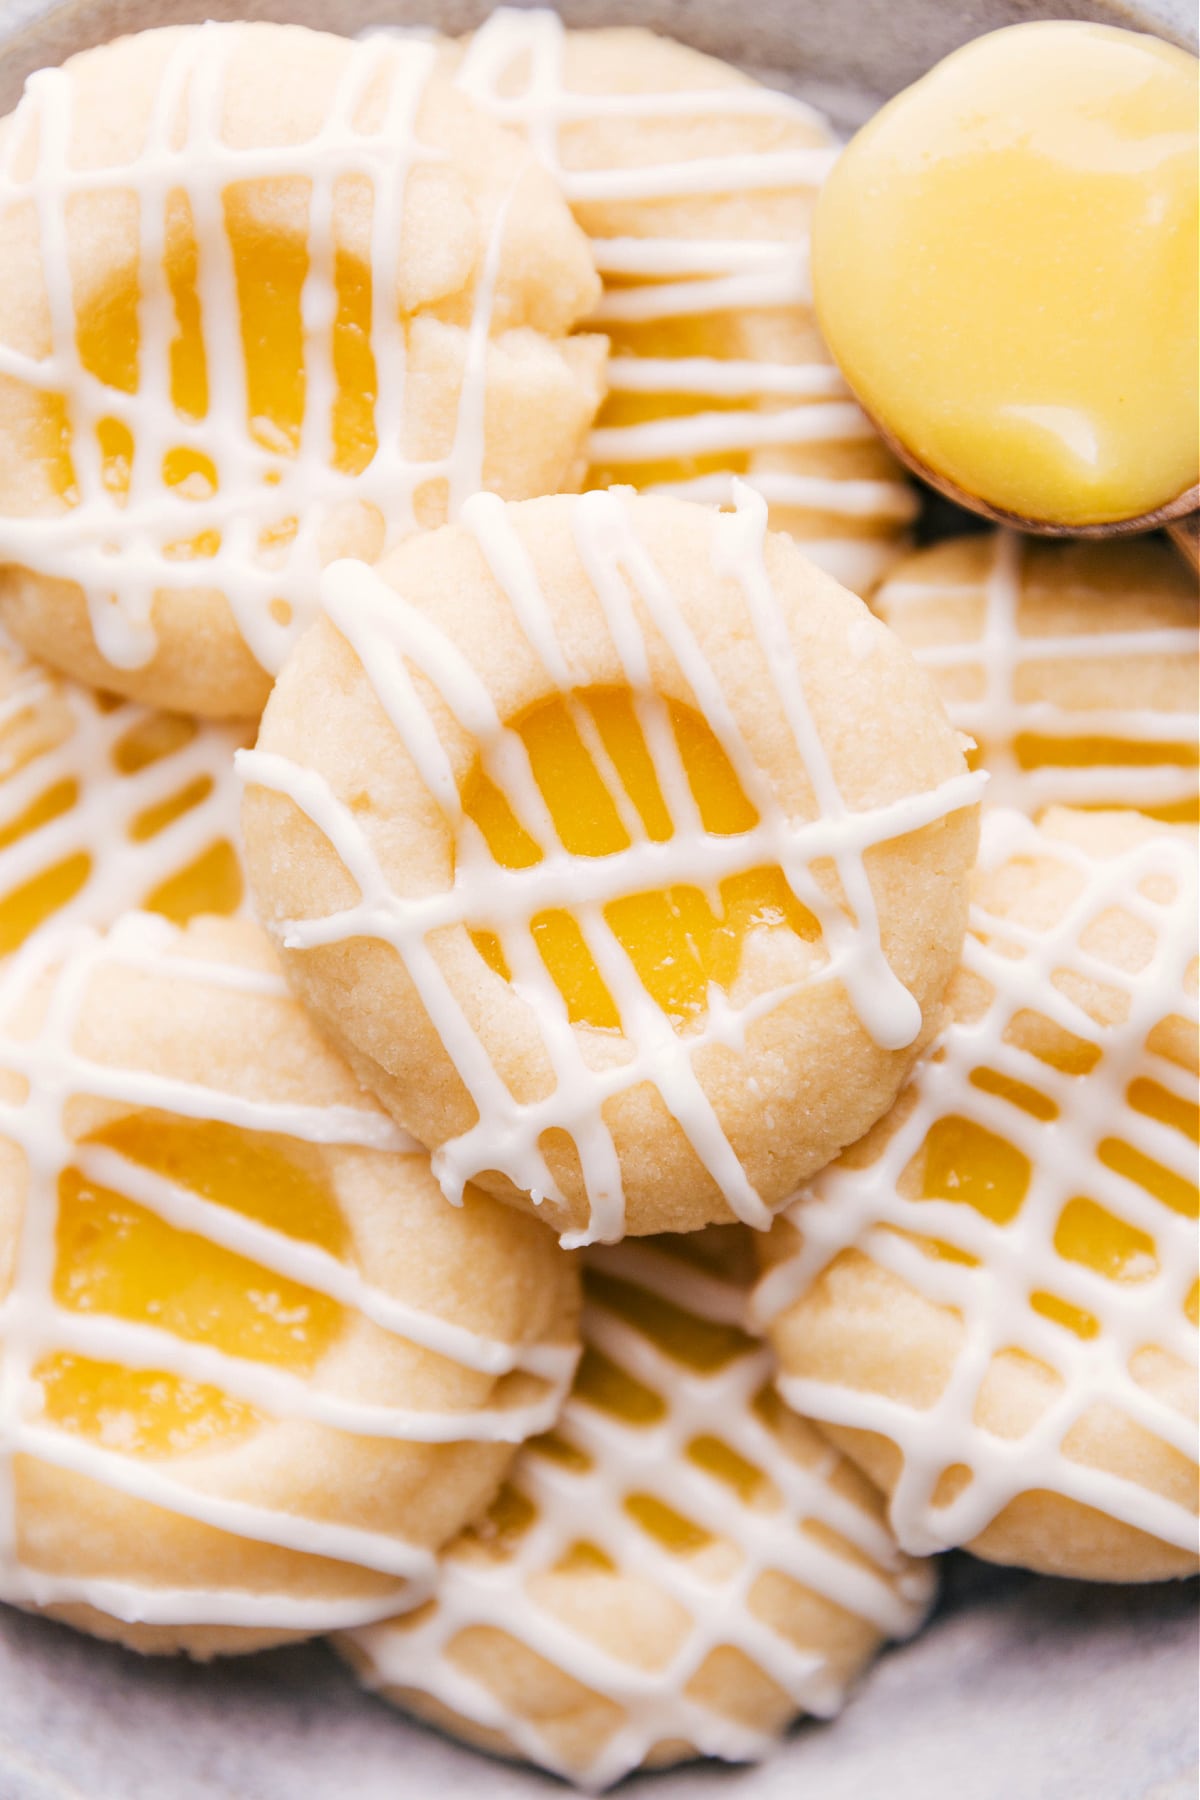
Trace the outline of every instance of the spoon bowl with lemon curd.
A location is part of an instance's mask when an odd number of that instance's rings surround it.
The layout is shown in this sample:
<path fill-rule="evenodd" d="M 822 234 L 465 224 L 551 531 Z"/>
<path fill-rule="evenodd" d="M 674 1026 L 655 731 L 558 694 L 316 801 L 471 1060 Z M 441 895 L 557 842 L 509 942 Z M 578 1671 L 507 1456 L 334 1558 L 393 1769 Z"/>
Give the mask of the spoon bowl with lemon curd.
<path fill-rule="evenodd" d="M 818 201 L 813 234 L 813 280 L 818 317 L 835 359 L 865 409 L 904 463 L 947 497 L 995 521 L 1050 535 L 1115 536 L 1178 522 L 1198 508 L 1197 61 L 1187 52 L 1149 36 L 1081 22 L 1039 21 L 992 33 L 959 50 L 891 102 L 857 134 L 836 165 Z"/>

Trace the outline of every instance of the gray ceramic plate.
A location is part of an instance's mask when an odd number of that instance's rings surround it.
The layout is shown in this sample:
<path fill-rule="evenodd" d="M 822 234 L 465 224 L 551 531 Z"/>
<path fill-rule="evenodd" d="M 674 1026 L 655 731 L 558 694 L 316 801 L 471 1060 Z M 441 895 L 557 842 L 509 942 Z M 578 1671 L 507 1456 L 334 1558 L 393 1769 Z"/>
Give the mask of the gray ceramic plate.
<path fill-rule="evenodd" d="M 883 1657 L 835 1724 L 801 1726 L 774 1762 L 751 1770 L 697 1764 L 668 1774 L 634 1778 L 627 1791 L 650 1800 L 1107 1800 L 1195 1800 L 1200 1769 L 1196 1708 L 1196 1584 L 1124 1589 L 1038 1580 L 957 1557 L 946 1559 L 943 1605 L 920 1639 Z M 365 1695 L 322 1645 L 286 1650 L 200 1670 L 177 1662 L 148 1662 L 0 1607 L 0 1800 L 458 1800 L 551 1800 L 560 1783 L 465 1751 Z M 561 9 L 572 24 L 645 23 L 799 88 L 848 125 L 960 43 L 984 30 L 1036 16 L 1085 17 L 1141 26 L 1195 47 L 1195 9 L 1189 0 L 1124 5 L 1014 0 L 713 0 L 566 0 Z M 94 0 L 0 0 L 0 112 L 12 107 L 30 70 L 130 29 L 209 16 L 283 18 L 350 32 L 372 23 L 427 23 L 453 32 L 470 28 L 489 8 L 484 0 Z"/>

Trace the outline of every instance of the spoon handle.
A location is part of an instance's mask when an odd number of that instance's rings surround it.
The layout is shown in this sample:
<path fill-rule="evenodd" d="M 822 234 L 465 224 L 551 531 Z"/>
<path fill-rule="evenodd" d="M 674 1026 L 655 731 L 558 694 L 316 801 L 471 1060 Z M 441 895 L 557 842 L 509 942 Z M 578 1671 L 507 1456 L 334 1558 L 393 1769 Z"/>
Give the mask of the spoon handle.
<path fill-rule="evenodd" d="M 1167 528 L 1168 533 L 1175 545 L 1196 572 L 1200 574 L 1200 511 L 1194 511 L 1184 517 L 1169 524 Z"/>

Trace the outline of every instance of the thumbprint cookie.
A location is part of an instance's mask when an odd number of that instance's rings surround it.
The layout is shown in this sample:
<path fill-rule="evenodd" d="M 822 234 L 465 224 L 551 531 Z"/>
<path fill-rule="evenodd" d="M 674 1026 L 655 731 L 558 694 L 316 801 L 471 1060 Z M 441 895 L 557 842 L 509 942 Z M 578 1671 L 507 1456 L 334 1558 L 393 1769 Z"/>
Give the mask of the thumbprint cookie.
<path fill-rule="evenodd" d="M 0 972 L 0 1597 L 145 1651 L 229 1652 L 389 1616 L 431 1580 L 436 1550 L 491 1501 L 520 1440 L 552 1424 L 576 1366 L 577 1270 L 537 1222 L 474 1191 L 460 1212 L 446 1207 L 424 1156 L 368 1098 L 287 993 L 268 943 L 249 921 L 199 920 L 182 929 L 149 914 L 126 914 L 105 937 L 84 928 L 43 929 Z"/>
<path fill-rule="evenodd" d="M 809 271 L 809 229 L 818 190 L 837 153 L 833 131 L 819 113 L 794 97 L 766 87 L 725 63 L 642 29 L 566 30 L 556 11 L 504 8 L 450 56 L 458 86 L 502 124 L 521 131 L 560 187 L 592 245 L 605 292 L 592 317 L 610 337 L 609 393 L 590 441 L 589 487 L 621 483 L 704 501 L 727 502 L 735 474 L 749 480 L 770 503 L 772 526 L 794 534 L 810 556 L 856 593 L 867 594 L 903 550 L 918 500 L 833 364 L 815 321 Z"/>
<path fill-rule="evenodd" d="M 599 292 L 588 245 L 550 179 L 515 135 L 504 132 L 435 72 L 436 46 L 409 36 L 352 41 L 295 26 L 260 23 L 153 29 L 80 54 L 32 77 L 0 137 L 0 615 L 28 649 L 74 676 L 154 705 L 217 716 L 257 716 L 288 649 L 309 618 L 319 567 L 337 555 L 375 556 L 398 534 L 452 517 L 466 496 L 483 486 L 513 498 L 579 485 L 587 430 L 600 398 L 604 339 L 567 336 Z"/>
<path fill-rule="evenodd" d="M 1053 808 L 1040 826 L 1004 809 L 985 813 L 982 869 L 961 971 L 950 991 L 954 1020 L 889 1117 L 802 1193 L 763 1245 L 768 1266 L 757 1302 L 780 1356 L 780 1389 L 889 1491 L 891 1520 L 902 1545 L 920 1555 L 962 1544 L 991 1560 L 1069 1576 L 1133 1582 L 1189 1573 L 1197 1567 L 1197 846 L 1195 832 L 1123 812 L 1086 814 Z"/>
<path fill-rule="evenodd" d="M 963 937 L 980 786 L 926 676 L 891 632 L 781 534 L 767 534 L 763 498 L 742 487 L 734 512 L 616 489 L 508 505 L 486 494 L 468 503 L 460 523 L 409 541 L 375 570 L 344 562 L 326 573 L 322 617 L 297 648 L 272 696 L 255 751 L 244 753 L 246 862 L 258 905 L 297 991 L 398 1121 L 429 1148 L 449 1199 L 468 1181 L 540 1212 L 570 1244 L 739 1219 L 762 1228 L 795 1187 L 887 1111 L 940 1012 Z"/>
<path fill-rule="evenodd" d="M 573 1390 L 553 1431 L 527 1443 L 492 1508 L 443 1553 L 434 1596 L 421 1608 L 341 1637 L 339 1646 L 370 1688 L 471 1743 L 545 1767 L 594 1791 L 634 1770 L 702 1755 L 743 1762 L 766 1756 L 798 1715 L 832 1716 L 885 1638 L 910 1635 L 922 1623 L 934 1590 L 932 1569 L 899 1554 L 883 1520 L 881 1496 L 856 1470 L 778 1399 L 771 1385 L 772 1358 L 744 1326 L 754 1258 L 746 1228 L 717 1226 L 704 1233 L 591 1249 L 585 1266 L 584 1354 Z"/>

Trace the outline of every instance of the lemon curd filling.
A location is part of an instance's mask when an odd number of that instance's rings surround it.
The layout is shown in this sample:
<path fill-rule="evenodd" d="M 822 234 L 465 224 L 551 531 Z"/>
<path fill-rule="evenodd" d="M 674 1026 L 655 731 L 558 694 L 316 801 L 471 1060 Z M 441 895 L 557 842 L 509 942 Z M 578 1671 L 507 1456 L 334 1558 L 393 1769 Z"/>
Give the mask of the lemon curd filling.
<path fill-rule="evenodd" d="M 1013 1226 L 1025 1202 L 1034 1171 L 1029 1157 L 1015 1143 L 967 1118 L 949 1114 L 937 1120 L 928 1133 L 921 1153 L 918 1198 L 953 1202 L 971 1207 L 996 1227 Z M 1116 1284 L 1151 1280 L 1160 1269 L 1155 1238 L 1084 1194 L 1069 1197 L 1058 1216 L 1053 1235 L 1053 1249 L 1064 1262 L 1078 1264 Z M 1200 1189 L 1116 1137 L 1106 1137 L 1096 1146 L 1099 1163 L 1137 1184 L 1156 1202 L 1188 1218 L 1200 1215 Z M 1147 1080 L 1133 1082 L 1127 1096 L 1130 1107 L 1178 1130 L 1195 1143 L 1198 1129 L 1198 1110 Z M 981 1068 L 970 1077 L 974 1085 L 997 1094 L 1044 1123 L 1056 1117 L 1057 1107 L 1035 1090 Z M 1028 1296 L 1032 1309 L 1084 1338 L 1096 1337 L 1102 1327 L 1098 1317 L 1051 1292 L 1038 1290 Z M 1060 1045 L 1053 1053 L 1054 1066 L 1083 1080 L 1092 1065 L 1084 1054 L 1072 1056 Z M 920 1241 L 932 1254 L 975 1262 L 953 1247 L 925 1237 Z"/>
<path fill-rule="evenodd" d="M 603 906 L 604 917 L 648 994 L 678 1026 L 700 1018 L 707 1010 L 710 984 L 727 989 L 737 975 L 743 942 L 752 930 L 785 929 L 812 942 L 820 933 L 815 919 L 794 897 L 779 868 L 755 867 L 725 878 L 714 895 L 687 884 L 612 899 Z M 600 858 L 627 850 L 632 841 L 612 793 L 581 734 L 579 721 L 591 722 L 648 839 L 665 844 L 676 832 L 634 698 L 624 690 L 594 688 L 538 705 L 515 723 L 564 851 L 577 858 Z M 688 705 L 653 700 L 675 744 L 704 832 L 723 837 L 745 834 L 759 819 L 717 739 L 702 716 Z M 534 914 L 529 927 L 543 962 L 565 1001 L 571 1022 L 620 1030 L 621 1014 L 588 948 L 579 921 L 569 909 L 552 909 Z M 520 824 L 505 796 L 477 764 L 464 786 L 463 805 L 499 866 L 510 869 L 530 868 L 543 860 L 545 851 Z M 499 941 L 481 919 L 471 938 L 491 968 L 507 979 L 510 973 Z"/>
<path fill-rule="evenodd" d="M 1018 768 L 1025 774 L 1041 770 L 1102 768 L 1122 771 L 1168 767 L 1186 769 L 1200 767 L 1200 751 L 1195 744 L 1110 737 L 1085 734 L 1070 736 L 1022 732 L 1012 738 L 1012 754 Z M 1193 824 L 1200 822 L 1200 797 L 1193 796 L 1178 800 L 1139 805 L 1136 810 L 1164 823 Z M 997 746 L 981 735 L 965 753 L 970 770 L 988 769 L 996 760 Z M 1099 802 L 1073 798 L 1072 805 L 1077 810 L 1124 810 L 1129 803 L 1107 797 Z"/>
<path fill-rule="evenodd" d="M 755 1352 L 757 1343 L 738 1328 L 697 1315 L 636 1284 L 592 1267 L 585 1269 L 584 1288 L 592 1304 L 624 1322 L 681 1370 L 711 1380 L 741 1357 Z M 586 1342 L 571 1402 L 601 1413 L 628 1431 L 646 1431 L 662 1423 L 670 1413 L 670 1397 L 630 1373 L 591 1344 Z M 730 1488 L 744 1504 L 778 1504 L 778 1495 L 767 1474 L 723 1440 L 718 1420 L 712 1431 L 699 1434 L 682 1447 L 687 1460 Z M 622 1508 L 633 1522 L 671 1554 L 687 1556 L 716 1542 L 712 1533 L 654 1495 L 634 1491 L 622 1497 Z M 537 1517 L 536 1507 L 511 1485 L 507 1487 L 489 1518 L 486 1542 L 495 1546 L 496 1534 L 507 1540 L 502 1549 L 508 1554 Z M 593 1467 L 592 1457 L 557 1429 L 529 1441 L 525 1452 L 579 1475 Z M 577 1541 L 556 1566 L 559 1572 L 612 1571 L 612 1560 L 587 1541 Z"/>
<path fill-rule="evenodd" d="M 1090 735 L 1067 737 L 1020 732 L 1013 740 L 1013 750 L 1018 766 L 1024 771 L 1052 768 L 1107 767 L 1117 769 L 1156 768 L 1160 767 L 1195 768 L 1200 764 L 1200 751 L 1195 743 L 1146 741 Z M 1200 799 L 1192 797 L 1153 805 L 1140 806 L 1137 810 L 1163 822 L 1193 824 L 1200 822 Z M 986 745 L 974 757 L 967 755 L 970 766 L 986 766 Z M 1101 809 L 1110 811 L 1112 803 L 1104 802 Z"/>
<path fill-rule="evenodd" d="M 1147 36 L 1084 23 L 1039 22 L 988 35 L 957 52 L 877 114 L 842 155 L 819 199 L 814 228 L 814 287 L 819 318 L 834 356 L 867 408 L 907 451 L 937 475 L 998 509 L 1037 521 L 1077 525 L 1130 519 L 1173 501 L 1198 478 L 1197 62 L 1184 51 Z"/>
<path fill-rule="evenodd" d="M 708 314 L 630 324 L 606 323 L 613 355 L 631 355 L 646 359 L 714 358 L 726 360 L 739 355 L 741 336 L 737 319 L 727 314 Z M 748 474 L 751 454 L 741 449 L 726 449 L 642 461 L 606 460 L 589 467 L 585 484 L 590 489 L 624 482 L 642 490 L 661 483 L 687 480 L 713 473 Z M 672 418 L 683 418 L 720 411 L 740 411 L 750 403 L 745 396 L 619 391 L 609 393 L 596 420 L 600 429 L 626 427 Z"/>
<path fill-rule="evenodd" d="M 765 428 L 761 445 L 679 449 L 668 455 L 636 457 L 611 448 L 588 468 L 584 485 L 588 489 L 625 484 L 642 491 L 716 475 L 754 476 L 755 472 L 784 469 L 789 476 L 813 475 L 824 481 L 886 480 L 892 472 L 891 459 L 879 444 L 853 438 L 843 442 L 819 430 L 809 442 L 800 430 L 776 445 Z M 688 359 L 763 361 L 746 345 L 745 318 L 725 311 L 632 323 L 604 321 L 613 356 L 670 363 Z M 596 420 L 599 431 L 618 430 L 665 421 L 703 418 L 715 414 L 769 414 L 799 405 L 796 398 L 746 392 L 727 394 L 705 392 L 702 375 L 694 392 L 612 388 Z M 844 511 L 823 511 L 816 498 L 804 503 L 808 531 L 815 536 L 844 537 L 852 525 Z M 810 336 L 787 352 L 789 361 L 798 355 L 815 365 L 829 360 L 814 327 Z M 894 529 L 895 520 L 861 512 L 852 521 L 855 534 L 874 535 L 882 528 Z"/>
<path fill-rule="evenodd" d="M 179 924 L 203 913 L 229 915 L 237 911 L 243 897 L 243 880 L 236 851 L 228 839 L 218 839 L 149 887 L 139 899 L 142 909 L 158 913 Z M 0 956 L 18 949 L 35 930 L 67 906 L 81 892 L 95 871 L 93 849 L 82 843 L 42 870 L 0 893 Z M 202 729 L 195 720 L 172 714 L 150 714 L 129 727 L 111 746 L 107 774 L 130 778 L 185 749 Z M 214 790 L 211 776 L 199 775 L 182 782 L 175 792 L 125 818 L 118 812 L 108 828 L 115 834 L 123 831 L 133 845 L 152 842 L 175 821 L 203 803 Z M 0 826 L 0 871 L 3 851 L 56 821 L 68 817 L 82 799 L 79 779 L 50 780 L 46 788 L 22 813 Z M 10 765 L 9 776 L 15 775 L 33 758 Z M 50 746 L 38 745 L 34 757 Z M 119 782 L 113 796 L 119 802 Z"/>
<path fill-rule="evenodd" d="M 311 269 L 306 233 L 265 229 L 256 215 L 254 183 L 230 183 L 224 197 L 224 221 L 238 310 L 238 329 L 245 379 L 245 433 L 262 449 L 287 462 L 299 456 L 309 402 L 302 289 Z M 326 347 L 332 371 L 331 415 L 321 441 L 327 443 L 330 466 L 347 475 L 360 474 L 378 449 L 375 419 L 377 376 L 371 341 L 372 285 L 371 271 L 356 257 L 334 250 L 334 316 Z M 163 278 L 170 295 L 175 325 L 163 374 L 176 415 L 193 425 L 208 419 L 213 398 L 199 289 L 201 254 L 188 196 L 178 189 L 168 197 Z M 142 368 L 139 316 L 140 292 L 136 278 L 127 278 L 79 312 L 75 343 L 83 370 L 119 393 L 145 397 L 157 373 Z M 156 477 L 175 499 L 209 501 L 221 490 L 220 472 L 211 458 L 195 448 L 177 445 L 164 452 Z M 104 486 L 118 506 L 126 505 L 138 449 L 136 432 L 116 418 L 102 417 L 95 426 Z M 78 501 L 66 402 L 49 395 L 44 430 L 37 443 L 53 489 L 69 506 Z M 180 561 L 212 558 L 221 548 L 221 534 L 210 527 L 163 546 L 167 557 Z M 311 203 L 311 182 L 299 178 L 282 184 L 306 213 Z M 295 519 L 283 524 L 294 535 Z"/>
<path fill-rule="evenodd" d="M 175 1228 L 119 1191 L 98 1185 L 70 1166 L 59 1177 L 53 1299 L 66 1310 L 156 1326 L 180 1340 L 309 1377 L 344 1326 L 341 1305 L 193 1232 Z M 284 1138 L 139 1111 L 89 1138 L 217 1207 L 230 1210 L 340 1256 L 347 1248 L 347 1229 L 335 1196 L 317 1170 L 315 1152 Z M 169 1373 L 63 1353 L 44 1356 L 36 1366 L 49 1422 L 129 1455 L 173 1456 L 225 1444 L 254 1430 L 263 1421 L 254 1408 L 209 1386 Z"/>
<path fill-rule="evenodd" d="M 739 1358 L 756 1352 L 755 1341 L 738 1328 L 696 1314 L 639 1285 L 590 1266 L 585 1272 L 585 1291 L 591 1304 L 624 1322 L 681 1370 L 703 1379 L 713 1379 Z M 670 1412 L 670 1399 L 601 1353 L 594 1344 L 587 1344 L 573 1390 L 574 1401 L 604 1414 L 628 1430 L 647 1430 L 662 1422 Z M 720 1422 L 715 1420 L 713 1431 L 698 1434 L 682 1448 L 688 1460 L 733 1490 L 745 1504 L 779 1499 L 767 1475 L 719 1436 Z M 623 1509 L 639 1528 L 672 1554 L 686 1556 L 715 1542 L 713 1534 L 654 1495 L 634 1491 L 623 1497 Z M 530 1441 L 528 1451 L 572 1469 L 587 1468 L 591 1460 L 558 1432 Z M 591 1546 L 573 1545 L 573 1566 L 600 1565 L 586 1555 Z"/>

